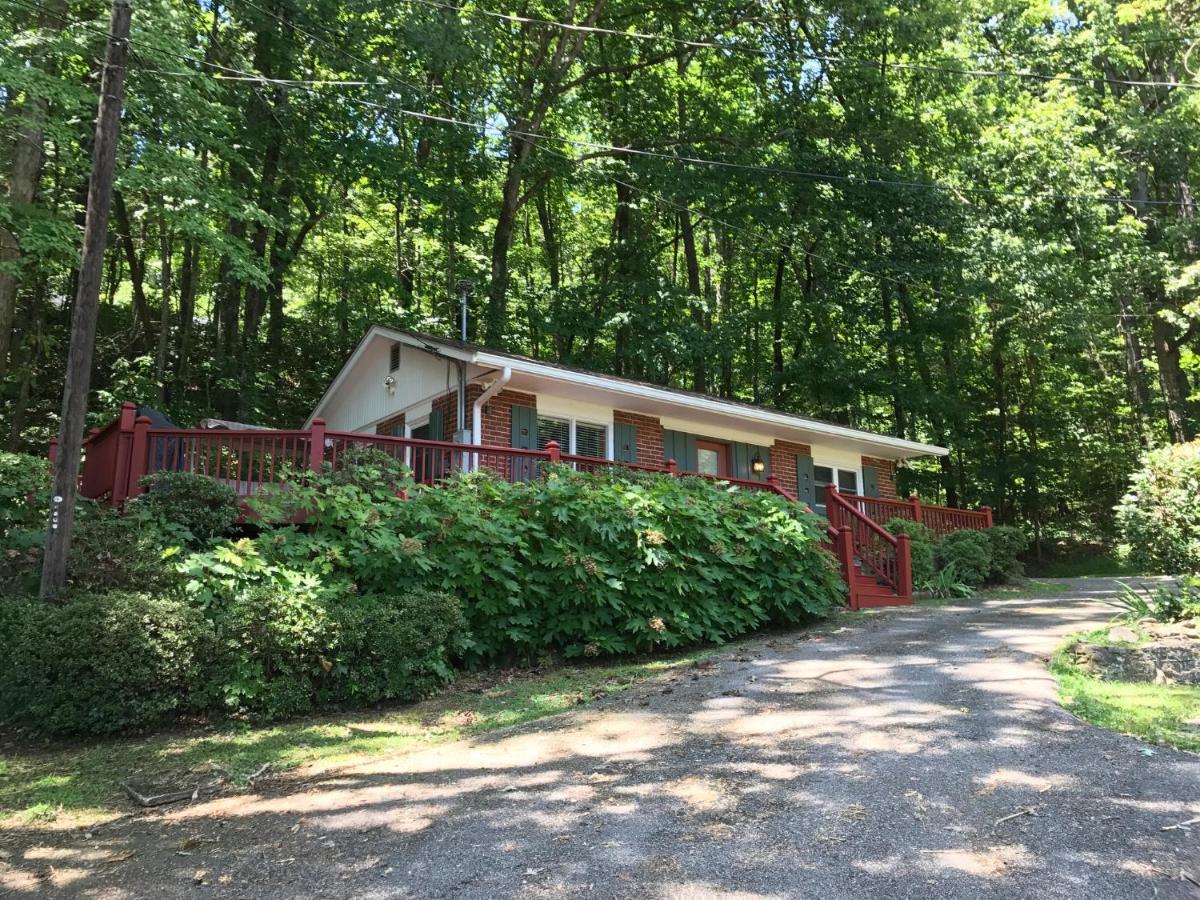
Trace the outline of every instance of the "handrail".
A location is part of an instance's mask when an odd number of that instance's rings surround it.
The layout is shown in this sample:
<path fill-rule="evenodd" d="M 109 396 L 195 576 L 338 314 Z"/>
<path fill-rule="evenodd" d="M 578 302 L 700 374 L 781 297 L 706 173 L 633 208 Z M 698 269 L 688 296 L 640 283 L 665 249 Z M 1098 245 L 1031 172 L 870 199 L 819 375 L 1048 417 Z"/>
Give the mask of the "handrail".
<path fill-rule="evenodd" d="M 888 587 L 899 598 L 912 598 L 910 545 L 908 535 L 893 535 L 859 509 L 855 504 L 841 495 L 834 484 L 826 487 L 826 513 L 831 525 L 832 537 L 850 590 L 851 607 L 856 607 L 855 563 L 867 574 Z"/>

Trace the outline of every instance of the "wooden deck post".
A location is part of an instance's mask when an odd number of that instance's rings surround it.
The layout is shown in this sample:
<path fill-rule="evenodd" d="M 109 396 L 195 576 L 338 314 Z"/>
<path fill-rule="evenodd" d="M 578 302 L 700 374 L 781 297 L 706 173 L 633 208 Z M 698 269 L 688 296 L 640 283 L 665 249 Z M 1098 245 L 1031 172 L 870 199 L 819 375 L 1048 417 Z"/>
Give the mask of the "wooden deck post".
<path fill-rule="evenodd" d="M 126 496 L 132 499 L 145 491 L 140 484 L 141 479 L 147 474 L 149 458 L 149 446 L 148 431 L 152 423 L 148 417 L 140 416 L 135 419 L 129 457 L 129 477 Z"/>
<path fill-rule="evenodd" d="M 855 573 L 853 539 L 851 528 L 846 524 L 837 529 L 837 536 L 835 542 L 835 550 L 848 590 L 848 604 L 850 609 L 855 610 L 859 608 Z"/>
<path fill-rule="evenodd" d="M 676 461 L 673 458 L 666 461 L 666 470 L 669 475 L 676 476 L 679 474 Z"/>
<path fill-rule="evenodd" d="M 551 440 L 547 442 L 545 450 L 549 453 L 549 464 L 558 464 L 561 459 L 560 446 L 557 441 Z"/>
<path fill-rule="evenodd" d="M 117 427 L 118 431 L 110 502 L 114 506 L 120 506 L 128 495 L 130 476 L 131 447 L 136 416 L 136 404 L 125 401 L 122 405 Z"/>
<path fill-rule="evenodd" d="M 50 440 L 48 450 L 48 459 L 52 467 L 57 458 L 58 452 L 58 438 L 53 436 Z"/>
<path fill-rule="evenodd" d="M 319 472 L 323 466 L 325 453 L 325 442 L 326 424 L 324 418 L 315 418 L 310 429 L 310 442 L 308 468 L 314 472 Z"/>
<path fill-rule="evenodd" d="M 985 521 L 985 528 L 989 528 L 993 527 L 993 514 L 991 506 L 983 506 L 980 510 L 984 513 Z"/>
<path fill-rule="evenodd" d="M 918 495 L 914 493 L 910 497 L 909 501 L 912 507 L 913 513 L 913 521 L 916 523 L 922 523 L 923 521 L 921 502 Z"/>
<path fill-rule="evenodd" d="M 911 600 L 913 593 L 911 558 L 911 540 L 909 535 L 901 533 L 896 535 L 897 567 L 897 593 L 900 598 Z"/>

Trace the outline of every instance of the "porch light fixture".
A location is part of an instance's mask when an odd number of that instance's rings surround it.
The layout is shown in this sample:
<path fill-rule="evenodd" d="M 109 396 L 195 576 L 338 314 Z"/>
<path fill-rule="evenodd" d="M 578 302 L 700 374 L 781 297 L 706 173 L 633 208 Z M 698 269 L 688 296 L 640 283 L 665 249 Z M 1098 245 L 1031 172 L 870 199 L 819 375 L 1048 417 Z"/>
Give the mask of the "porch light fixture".
<path fill-rule="evenodd" d="M 757 451 L 750 464 L 751 471 L 755 474 L 762 474 L 765 470 L 765 463 Z"/>

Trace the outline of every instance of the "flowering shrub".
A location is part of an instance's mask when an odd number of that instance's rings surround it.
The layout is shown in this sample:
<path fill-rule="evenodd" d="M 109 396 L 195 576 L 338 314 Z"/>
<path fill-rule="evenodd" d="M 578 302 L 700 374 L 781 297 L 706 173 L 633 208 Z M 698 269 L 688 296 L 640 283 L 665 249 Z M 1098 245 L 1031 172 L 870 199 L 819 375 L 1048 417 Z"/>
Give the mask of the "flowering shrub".
<path fill-rule="evenodd" d="M 821 549 L 821 520 L 778 496 L 692 479 L 626 473 L 578 474 L 563 466 L 527 483 L 512 484 L 484 472 L 456 476 L 437 489 L 411 488 L 409 500 L 396 498 L 390 472 L 380 468 L 378 483 L 362 474 L 350 480 L 327 471 L 257 505 L 264 520 L 282 523 L 258 539 L 258 551 L 274 565 L 317 573 L 327 591 L 368 594 L 403 587 L 442 590 L 461 598 L 471 637 L 464 649 L 472 661 L 512 656 L 531 657 L 551 649 L 572 656 L 595 656 L 730 639 L 771 622 L 795 622 L 825 614 L 844 594 L 832 557 Z M 283 524 L 299 510 L 304 512 L 304 527 Z"/>

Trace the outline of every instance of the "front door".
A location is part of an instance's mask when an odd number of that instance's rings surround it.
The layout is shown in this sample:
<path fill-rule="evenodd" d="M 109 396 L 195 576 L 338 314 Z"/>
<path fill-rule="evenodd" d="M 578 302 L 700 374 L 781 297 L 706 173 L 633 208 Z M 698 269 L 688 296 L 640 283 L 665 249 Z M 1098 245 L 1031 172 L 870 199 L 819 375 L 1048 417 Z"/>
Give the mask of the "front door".
<path fill-rule="evenodd" d="M 728 477 L 730 472 L 728 446 L 718 442 L 697 439 L 696 444 L 696 462 L 697 472 L 702 474 L 720 477 Z"/>

